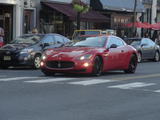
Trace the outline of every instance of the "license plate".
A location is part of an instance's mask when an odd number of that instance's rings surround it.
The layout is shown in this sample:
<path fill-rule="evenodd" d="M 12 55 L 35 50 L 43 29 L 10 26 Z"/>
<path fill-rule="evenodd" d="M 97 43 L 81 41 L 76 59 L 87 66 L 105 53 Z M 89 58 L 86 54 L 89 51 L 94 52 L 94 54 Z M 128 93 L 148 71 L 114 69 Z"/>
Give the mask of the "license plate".
<path fill-rule="evenodd" d="M 4 56 L 4 60 L 6 61 L 10 61 L 11 60 L 11 56 Z"/>

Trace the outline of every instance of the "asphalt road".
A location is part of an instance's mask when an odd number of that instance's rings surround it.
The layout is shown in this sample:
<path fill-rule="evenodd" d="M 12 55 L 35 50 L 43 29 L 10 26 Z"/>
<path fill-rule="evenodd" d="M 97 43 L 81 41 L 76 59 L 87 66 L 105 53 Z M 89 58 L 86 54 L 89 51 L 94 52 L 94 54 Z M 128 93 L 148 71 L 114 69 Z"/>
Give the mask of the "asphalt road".
<path fill-rule="evenodd" d="M 138 64 L 137 70 L 135 74 L 125 74 L 121 71 L 116 71 L 108 72 L 100 77 L 96 77 L 77 75 L 66 75 L 58 74 L 53 77 L 46 77 L 42 74 L 40 70 L 34 70 L 26 68 L 11 68 L 7 70 L 0 70 L 0 120 L 160 120 L 160 62 L 157 63 L 153 62 L 146 62 Z"/>

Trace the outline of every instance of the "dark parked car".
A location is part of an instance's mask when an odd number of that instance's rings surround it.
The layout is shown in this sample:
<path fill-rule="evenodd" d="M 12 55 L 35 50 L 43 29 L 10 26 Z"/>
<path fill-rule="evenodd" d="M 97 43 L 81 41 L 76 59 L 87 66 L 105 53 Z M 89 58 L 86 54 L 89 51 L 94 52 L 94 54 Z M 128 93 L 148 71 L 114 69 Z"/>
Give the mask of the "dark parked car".
<path fill-rule="evenodd" d="M 39 68 L 40 67 L 40 63 L 42 52 L 47 49 L 60 47 L 70 42 L 71 41 L 67 38 L 61 35 L 57 34 L 28 34 L 16 38 L 16 39 L 7 44 L 1 48 L 0 49 L 0 67 L 3 68 L 7 68 L 10 66 L 16 66 L 23 65 L 31 66 L 35 68 Z"/>
<path fill-rule="evenodd" d="M 158 62 L 160 59 L 160 49 L 159 45 L 158 45 L 150 39 L 148 38 L 128 38 L 126 42 L 131 45 L 135 48 L 137 49 L 138 53 L 138 62 L 141 62 L 143 60 L 152 60 L 156 62 Z"/>

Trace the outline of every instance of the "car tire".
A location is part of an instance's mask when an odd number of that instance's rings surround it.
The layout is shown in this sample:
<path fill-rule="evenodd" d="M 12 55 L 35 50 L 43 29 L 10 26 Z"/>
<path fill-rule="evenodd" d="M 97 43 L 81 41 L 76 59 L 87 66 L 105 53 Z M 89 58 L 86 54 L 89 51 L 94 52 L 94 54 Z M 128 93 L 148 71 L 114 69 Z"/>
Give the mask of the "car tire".
<path fill-rule="evenodd" d="M 41 69 L 41 70 L 45 75 L 46 76 L 54 76 L 56 74 L 54 72 L 46 71 L 48 70 Z"/>
<path fill-rule="evenodd" d="M 8 69 L 9 66 L 7 65 L 4 65 L 0 66 L 1 69 Z"/>
<path fill-rule="evenodd" d="M 135 72 L 137 65 L 137 57 L 134 55 L 132 55 L 129 63 L 128 68 L 129 69 L 123 71 L 126 73 L 135 73 Z"/>
<path fill-rule="evenodd" d="M 35 69 L 39 69 L 40 68 L 41 56 L 40 55 L 36 55 L 34 58 L 33 62 L 33 66 Z"/>
<path fill-rule="evenodd" d="M 156 51 L 154 58 L 154 61 L 157 62 L 160 60 L 160 57 L 159 52 Z"/>
<path fill-rule="evenodd" d="M 94 76 L 100 76 L 102 72 L 102 68 L 103 64 L 101 59 L 99 58 L 101 57 L 96 56 L 93 63 L 92 74 Z"/>
<path fill-rule="evenodd" d="M 139 63 L 142 62 L 142 56 L 141 52 L 138 52 L 138 61 Z"/>

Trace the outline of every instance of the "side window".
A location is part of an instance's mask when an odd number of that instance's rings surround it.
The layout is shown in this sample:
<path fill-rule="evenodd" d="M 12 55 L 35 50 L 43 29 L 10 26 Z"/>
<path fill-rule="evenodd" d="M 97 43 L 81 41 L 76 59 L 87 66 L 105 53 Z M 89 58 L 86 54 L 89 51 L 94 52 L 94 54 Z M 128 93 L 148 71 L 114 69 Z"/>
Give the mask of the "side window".
<path fill-rule="evenodd" d="M 148 44 L 148 39 L 147 38 L 143 38 L 141 42 L 141 44 L 144 44 L 148 45 L 149 43 Z"/>
<path fill-rule="evenodd" d="M 123 46 L 124 45 L 123 41 L 119 38 L 115 38 L 117 39 L 116 42 L 118 46 Z"/>
<path fill-rule="evenodd" d="M 107 48 L 111 48 L 110 47 L 112 44 L 116 44 L 119 48 L 119 46 L 123 46 L 124 45 L 123 41 L 119 38 L 115 37 L 110 37 L 108 43 L 107 44 Z"/>
<path fill-rule="evenodd" d="M 70 40 L 66 38 L 64 38 L 64 42 L 66 43 L 70 42 Z"/>
<path fill-rule="evenodd" d="M 50 36 L 46 36 L 43 40 L 42 43 L 49 43 L 47 44 L 51 45 L 55 44 L 53 36 L 49 35 Z"/>
<path fill-rule="evenodd" d="M 155 44 L 152 40 L 148 39 L 148 41 L 149 45 L 154 46 Z"/>
<path fill-rule="evenodd" d="M 111 37 L 108 39 L 107 46 L 105 47 L 109 48 L 111 48 L 109 47 L 113 44 L 116 44 L 117 46 L 116 41 L 113 37 Z"/>
<path fill-rule="evenodd" d="M 64 38 L 62 36 L 56 35 L 54 37 L 57 44 L 63 44 L 64 42 Z"/>

